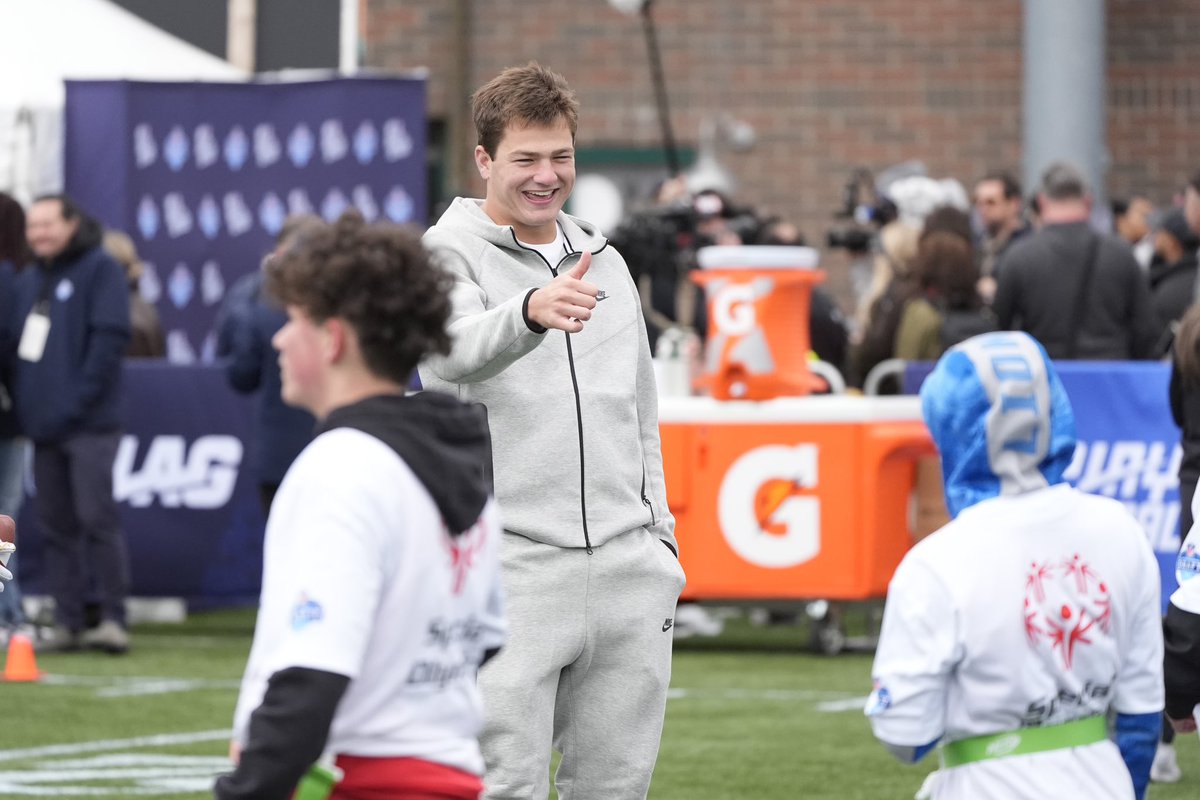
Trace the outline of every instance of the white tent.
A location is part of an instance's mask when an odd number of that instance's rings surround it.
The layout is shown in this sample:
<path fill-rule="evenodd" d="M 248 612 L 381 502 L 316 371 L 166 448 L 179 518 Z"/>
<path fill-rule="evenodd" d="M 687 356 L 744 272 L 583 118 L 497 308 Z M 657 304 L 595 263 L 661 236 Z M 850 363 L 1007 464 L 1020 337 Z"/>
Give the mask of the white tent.
<path fill-rule="evenodd" d="M 231 64 L 169 34 L 107 0 L 0 0 L 0 31 L 4 31 L 4 46 L 0 48 L 0 191 L 7 191 L 26 203 L 33 196 L 62 189 L 64 79 L 205 80 L 242 80 L 248 76 Z"/>

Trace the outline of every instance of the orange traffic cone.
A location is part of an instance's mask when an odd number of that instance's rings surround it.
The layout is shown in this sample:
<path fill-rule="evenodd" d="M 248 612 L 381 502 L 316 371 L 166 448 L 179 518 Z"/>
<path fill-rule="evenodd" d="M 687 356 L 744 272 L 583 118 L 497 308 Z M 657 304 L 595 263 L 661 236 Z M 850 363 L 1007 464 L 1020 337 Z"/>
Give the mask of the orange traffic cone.
<path fill-rule="evenodd" d="M 33 644 L 29 636 L 19 633 L 13 633 L 9 638 L 7 656 L 3 677 L 6 682 L 35 682 L 40 680 L 41 676 L 36 664 Z"/>

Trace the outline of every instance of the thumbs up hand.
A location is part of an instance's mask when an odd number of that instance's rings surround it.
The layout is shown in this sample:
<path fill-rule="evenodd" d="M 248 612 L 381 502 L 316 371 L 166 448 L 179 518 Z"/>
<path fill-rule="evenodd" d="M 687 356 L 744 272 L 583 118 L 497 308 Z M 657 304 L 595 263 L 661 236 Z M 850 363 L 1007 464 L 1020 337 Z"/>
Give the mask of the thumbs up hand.
<path fill-rule="evenodd" d="M 597 302 L 598 288 L 584 279 L 591 265 L 592 254 L 585 250 L 576 265 L 560 274 L 544 287 L 538 289 L 530 295 L 527 311 L 530 320 L 545 328 L 577 333 L 583 330 L 584 322 L 590 319 Z"/>

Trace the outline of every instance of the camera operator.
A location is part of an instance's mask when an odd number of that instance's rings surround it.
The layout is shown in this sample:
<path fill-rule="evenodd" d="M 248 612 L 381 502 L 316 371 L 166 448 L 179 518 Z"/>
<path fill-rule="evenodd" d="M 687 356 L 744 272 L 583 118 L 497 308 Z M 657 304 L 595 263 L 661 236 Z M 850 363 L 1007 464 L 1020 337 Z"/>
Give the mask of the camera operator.
<path fill-rule="evenodd" d="M 687 273 L 696 268 L 696 250 L 709 245 L 757 245 L 802 246 L 806 243 L 796 226 L 774 218 L 764 218 L 752 208 L 736 206 L 722 192 L 708 188 L 688 197 L 681 178 L 664 182 L 657 196 L 659 201 L 655 208 L 630 216 L 613 235 L 612 240 L 625 257 L 641 293 L 652 351 L 662 331 L 678 325 L 693 330 L 702 340 L 707 333 L 705 300 L 698 287 L 687 278 Z M 819 358 L 844 371 L 848 336 L 846 323 L 830 293 L 818 287 L 813 294 L 810 318 L 810 341 Z"/>
<path fill-rule="evenodd" d="M 736 245 L 753 242 L 759 237 L 763 224 L 752 211 L 735 207 L 724 194 L 715 190 L 703 190 L 689 196 L 682 177 L 664 181 L 656 195 L 656 206 L 630 215 L 611 236 L 611 241 L 625 257 L 640 292 L 652 353 L 661 333 L 668 328 L 679 326 L 692 330 L 703 339 L 706 333 L 705 300 L 698 287 L 687 278 L 687 273 L 696 267 L 695 253 L 701 247 L 713 245 Z"/>
<path fill-rule="evenodd" d="M 856 339 L 862 335 L 863 310 L 877 290 L 877 271 L 874 254 L 878 251 L 878 231 L 897 217 L 896 205 L 878 191 L 871 171 L 865 168 L 857 168 L 843 186 L 841 206 L 833 213 L 835 224 L 827 231 L 826 246 L 831 249 L 845 250 L 850 260 L 849 273 L 855 308 L 859 310 L 852 325 L 852 337 Z"/>

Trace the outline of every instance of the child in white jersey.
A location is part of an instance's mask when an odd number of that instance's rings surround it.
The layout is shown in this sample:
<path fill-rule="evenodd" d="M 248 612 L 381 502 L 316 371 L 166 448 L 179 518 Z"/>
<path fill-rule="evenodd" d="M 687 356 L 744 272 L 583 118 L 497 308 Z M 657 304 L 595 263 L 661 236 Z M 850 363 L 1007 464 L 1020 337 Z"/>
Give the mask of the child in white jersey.
<path fill-rule="evenodd" d="M 486 427 L 479 409 L 433 392 L 404 396 L 409 374 L 423 355 L 448 351 L 449 279 L 432 265 L 418 240 L 396 225 L 366 224 L 353 212 L 311 233 L 268 265 L 267 289 L 286 306 L 290 321 L 274 336 L 281 362 L 283 399 L 315 414 L 318 434 L 288 470 L 271 509 L 265 543 L 262 595 L 255 636 L 235 715 L 236 770 L 216 782 L 218 800 L 290 798 L 307 769 L 306 790 L 322 776 L 334 774 L 333 800 L 431 797 L 476 800 L 482 788 L 483 761 L 477 740 L 483 717 L 475 673 L 504 641 L 499 570 L 500 521 L 485 478 L 488 456 Z M 308 769 L 319 760 L 328 768 Z"/>
<path fill-rule="evenodd" d="M 924 416 L 940 453 L 951 522 L 912 548 L 892 579 L 873 671 L 875 686 L 866 709 L 876 736 L 900 759 L 914 763 L 940 743 L 943 768 L 933 783 L 934 800 L 1012 800 L 1054 797 L 1142 798 L 1159 733 L 1163 697 L 1159 575 L 1145 532 L 1118 501 L 1078 492 L 1061 478 L 1075 448 L 1075 426 L 1069 400 L 1042 347 L 1025 333 L 992 333 L 970 339 L 945 353 L 921 389 Z M 1105 716 L 1115 711 L 1115 742 L 1110 740 Z"/>

